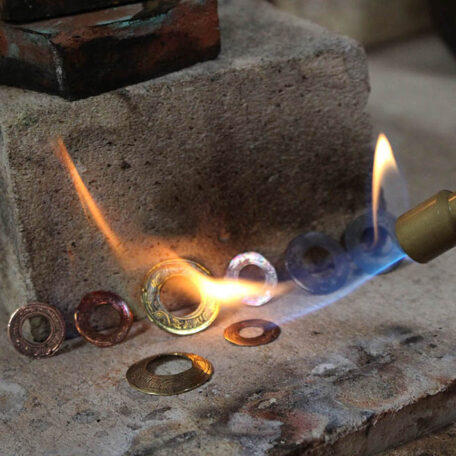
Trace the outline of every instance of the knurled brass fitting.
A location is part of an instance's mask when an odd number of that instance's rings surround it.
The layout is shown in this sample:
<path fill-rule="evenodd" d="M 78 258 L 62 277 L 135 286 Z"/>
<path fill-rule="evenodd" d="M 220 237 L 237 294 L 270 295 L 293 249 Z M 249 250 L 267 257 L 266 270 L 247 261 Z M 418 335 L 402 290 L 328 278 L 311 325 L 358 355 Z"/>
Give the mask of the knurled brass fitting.
<path fill-rule="evenodd" d="M 399 217 L 396 223 L 396 233 L 399 244 L 407 255 L 415 261 L 421 263 L 426 263 L 456 246 L 456 193 L 444 190 Z"/>

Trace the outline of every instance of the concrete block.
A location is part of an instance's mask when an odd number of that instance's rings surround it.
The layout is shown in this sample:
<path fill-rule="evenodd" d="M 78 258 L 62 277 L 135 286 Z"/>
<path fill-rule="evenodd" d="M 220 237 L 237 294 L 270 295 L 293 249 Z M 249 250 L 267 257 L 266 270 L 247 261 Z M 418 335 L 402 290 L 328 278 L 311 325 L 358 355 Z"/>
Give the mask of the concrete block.
<path fill-rule="evenodd" d="M 169 258 L 171 251 L 184 257 L 196 259 L 220 277 L 231 257 L 244 250 L 259 250 L 277 265 L 289 241 L 304 230 L 320 229 L 338 237 L 354 214 L 364 204 L 371 157 L 371 130 L 365 110 L 369 89 L 366 61 L 363 49 L 353 41 L 335 35 L 315 25 L 280 12 L 261 0 L 224 0 L 220 4 L 223 49 L 220 58 L 159 79 L 72 103 L 47 95 L 4 87 L 0 88 L 1 162 L 1 225 L 0 298 L 9 311 L 33 299 L 50 303 L 61 309 L 70 324 L 75 306 L 86 292 L 102 289 L 112 290 L 127 299 L 138 317 L 145 315 L 138 300 L 145 272 L 158 261 Z M 63 138 L 82 178 L 123 246 L 134 260 L 127 269 L 118 259 L 91 218 L 86 216 L 68 174 L 53 151 L 52 142 L 58 135 Z"/>
<path fill-rule="evenodd" d="M 315 22 L 334 31 L 351 37 L 358 40 L 365 45 L 371 45 L 407 36 L 430 28 L 430 18 L 426 0 L 385 0 L 381 1 L 371 0 L 328 0 L 323 2 L 319 0 L 269 0 L 281 9 Z"/>

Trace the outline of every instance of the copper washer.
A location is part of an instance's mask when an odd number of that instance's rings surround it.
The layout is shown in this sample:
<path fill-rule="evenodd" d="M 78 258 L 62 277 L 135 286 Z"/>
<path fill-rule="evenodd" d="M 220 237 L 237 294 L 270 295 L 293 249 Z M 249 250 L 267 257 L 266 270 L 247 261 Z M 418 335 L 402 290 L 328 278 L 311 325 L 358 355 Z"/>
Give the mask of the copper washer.
<path fill-rule="evenodd" d="M 52 356 L 58 351 L 65 337 L 65 325 L 63 317 L 59 310 L 47 304 L 37 302 L 33 302 L 19 308 L 12 314 L 8 324 L 8 335 L 15 349 L 22 354 L 34 358 L 40 358 Z M 25 321 L 30 318 L 38 316 L 44 317 L 49 321 L 50 329 L 50 333 L 46 340 L 42 342 L 29 342 L 23 335 L 22 328 Z"/>
<path fill-rule="evenodd" d="M 81 335 L 89 342 L 100 347 L 107 347 L 115 345 L 123 341 L 126 337 L 132 325 L 134 319 L 134 315 L 124 300 L 119 296 L 114 293 L 107 291 L 95 291 L 84 296 L 76 310 L 74 316 L 76 328 Z M 114 331 L 104 334 L 94 329 L 90 324 L 90 316 L 94 309 L 103 305 L 108 305 L 115 309 L 119 314 L 121 318 L 120 325 Z"/>
<path fill-rule="evenodd" d="M 258 346 L 267 344 L 277 339 L 281 331 L 280 327 L 273 323 L 262 319 L 252 319 L 235 323 L 226 328 L 224 332 L 224 336 L 226 340 L 236 345 L 243 346 Z M 245 328 L 253 328 L 251 327 L 263 329 L 263 333 L 258 336 L 250 338 L 241 336 L 240 331 Z"/>

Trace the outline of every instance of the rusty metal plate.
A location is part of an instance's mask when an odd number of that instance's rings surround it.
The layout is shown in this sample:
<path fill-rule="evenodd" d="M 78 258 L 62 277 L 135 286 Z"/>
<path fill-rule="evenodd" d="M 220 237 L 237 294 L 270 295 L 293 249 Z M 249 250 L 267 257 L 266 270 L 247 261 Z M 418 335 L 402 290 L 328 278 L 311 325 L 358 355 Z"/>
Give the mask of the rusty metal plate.
<path fill-rule="evenodd" d="M 22 25 L 0 23 L 0 83 L 57 94 L 68 99 L 76 99 L 86 97 L 169 73 L 205 60 L 216 58 L 220 50 L 220 34 L 216 0 L 170 0 L 158 3 L 139 3 Z"/>
<path fill-rule="evenodd" d="M 119 5 L 130 3 L 134 3 L 134 0 L 0 0 L 0 18 L 7 21 L 20 22 L 24 22 L 65 15 Z"/>

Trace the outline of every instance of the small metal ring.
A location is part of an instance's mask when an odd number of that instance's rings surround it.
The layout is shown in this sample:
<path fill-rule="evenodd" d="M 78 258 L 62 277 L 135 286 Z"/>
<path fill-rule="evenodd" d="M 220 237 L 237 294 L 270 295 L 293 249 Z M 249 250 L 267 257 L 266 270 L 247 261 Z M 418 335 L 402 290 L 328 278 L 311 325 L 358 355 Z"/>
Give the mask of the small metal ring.
<path fill-rule="evenodd" d="M 95 291 L 84 296 L 75 311 L 74 316 L 76 328 L 83 338 L 89 342 L 100 347 L 107 347 L 115 345 L 123 341 L 126 337 L 133 323 L 134 317 L 132 312 L 124 300 L 119 296 L 114 293 L 106 291 Z M 93 328 L 90 324 L 90 316 L 94 309 L 103 305 L 109 305 L 119 313 L 121 320 L 118 328 L 107 334 L 103 334 Z"/>
<path fill-rule="evenodd" d="M 261 295 L 255 296 L 246 296 L 241 299 L 243 303 L 252 306 L 262 306 L 271 300 L 273 296 L 273 289 L 277 287 L 278 281 L 277 273 L 273 265 L 262 255 L 256 252 L 247 252 L 235 256 L 229 263 L 226 274 L 226 278 L 235 280 L 239 279 L 240 273 L 245 267 L 252 265 L 257 267 L 262 270 L 265 276 L 265 291 Z"/>
<path fill-rule="evenodd" d="M 52 356 L 58 351 L 65 337 L 65 325 L 63 317 L 59 310 L 54 307 L 47 304 L 36 302 L 32 302 L 16 310 L 11 316 L 8 325 L 8 335 L 15 349 L 22 354 L 34 358 L 40 358 Z M 30 342 L 23 336 L 22 329 L 23 325 L 26 320 L 38 316 L 44 317 L 49 321 L 50 329 L 50 333 L 46 340 L 42 342 Z"/>
<path fill-rule="evenodd" d="M 364 236 L 367 230 L 373 230 L 374 225 L 372 213 L 364 213 L 348 225 L 344 234 L 344 242 L 347 248 L 348 253 L 357 267 L 368 274 L 373 275 L 389 272 L 397 267 L 405 256 L 398 243 L 395 232 L 395 226 L 396 218 L 390 213 L 383 211 L 379 211 L 377 219 L 378 227 L 386 236 L 383 243 L 380 247 L 372 249 L 367 248 L 364 241 Z M 385 246 L 390 248 L 385 250 Z"/>
<path fill-rule="evenodd" d="M 174 353 L 166 353 L 153 356 L 144 359 L 132 365 L 127 371 L 126 376 L 128 383 L 133 387 L 144 393 L 152 395 L 168 396 L 180 394 L 196 388 L 207 382 L 211 377 L 213 373 L 213 366 L 209 361 L 202 357 L 194 354 L 176 352 Z M 192 363 L 192 367 L 183 372 L 173 375 L 157 375 L 150 372 L 147 368 L 150 363 L 156 359 L 170 357 L 189 359 Z"/>
<path fill-rule="evenodd" d="M 145 283 L 142 292 L 142 301 L 149 319 L 159 326 L 160 328 L 172 333 L 180 335 L 187 335 L 199 332 L 210 326 L 216 318 L 219 312 L 219 303 L 215 298 L 206 293 L 204 289 L 198 287 L 201 298 L 200 303 L 196 310 L 189 315 L 181 316 L 174 315 L 165 307 L 160 298 L 161 290 L 165 283 L 170 279 L 174 277 L 185 277 L 191 281 L 195 281 L 195 274 L 200 274 L 206 276 L 210 276 L 210 272 L 198 263 L 189 260 L 181 259 L 175 259 L 162 262 L 153 267 L 147 275 Z"/>
<path fill-rule="evenodd" d="M 236 345 L 243 346 L 258 346 L 267 344 L 277 339 L 281 332 L 280 327 L 273 323 L 262 319 L 254 319 L 237 322 L 231 325 L 225 329 L 224 336 L 226 340 Z M 245 328 L 253 328 L 259 328 L 263 329 L 263 333 L 258 336 L 250 338 L 244 337 L 240 334 L 241 330 Z"/>
<path fill-rule="evenodd" d="M 350 268 L 349 257 L 340 244 L 332 238 L 322 233 L 316 232 L 311 232 L 301 235 L 292 240 L 287 248 L 285 261 L 285 265 L 292 279 L 301 287 L 313 294 L 329 294 L 341 288 L 345 283 L 350 272 Z M 327 252 L 330 256 L 331 261 L 322 267 L 311 267 L 304 262 L 305 254 L 315 247 L 319 248 Z"/>

